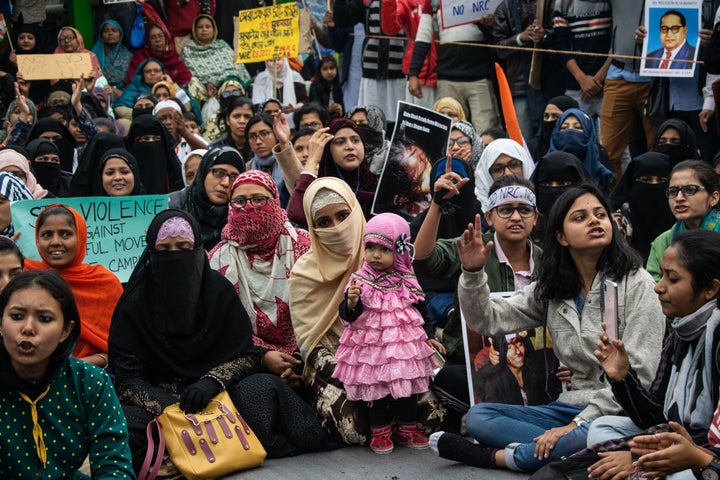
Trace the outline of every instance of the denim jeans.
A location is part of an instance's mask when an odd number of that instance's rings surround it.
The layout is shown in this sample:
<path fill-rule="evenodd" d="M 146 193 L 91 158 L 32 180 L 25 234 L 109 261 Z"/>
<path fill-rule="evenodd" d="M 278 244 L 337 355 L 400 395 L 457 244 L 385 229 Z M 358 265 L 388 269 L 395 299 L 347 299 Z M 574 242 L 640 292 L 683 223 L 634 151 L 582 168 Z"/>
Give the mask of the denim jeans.
<path fill-rule="evenodd" d="M 467 418 L 467 432 L 482 444 L 499 448 L 505 448 L 505 460 L 509 469 L 532 472 L 554 459 L 564 456 L 568 456 L 586 447 L 588 424 L 586 423 L 560 438 L 548 459 L 534 459 L 535 443 L 533 439 L 541 435 L 547 430 L 568 425 L 584 408 L 556 401 L 547 405 L 529 406 L 486 403 L 477 404 L 470 409 Z"/>

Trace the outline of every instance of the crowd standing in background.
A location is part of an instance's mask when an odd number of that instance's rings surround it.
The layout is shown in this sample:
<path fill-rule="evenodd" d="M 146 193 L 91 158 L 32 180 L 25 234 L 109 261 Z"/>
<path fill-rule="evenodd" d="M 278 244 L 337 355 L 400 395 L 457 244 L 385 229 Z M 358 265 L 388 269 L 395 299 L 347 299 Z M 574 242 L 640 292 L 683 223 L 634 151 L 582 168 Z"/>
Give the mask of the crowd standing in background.
<path fill-rule="evenodd" d="M 0 45 L 0 393 L 7 415 L 0 416 L 0 478 L 66 478 L 82 467 L 94 477 L 135 478 L 147 449 L 145 425 L 172 403 L 193 414 L 226 389 L 272 459 L 359 443 L 386 455 L 396 447 L 428 448 L 446 459 L 479 467 L 542 473 L 575 452 L 604 452 L 582 467 L 594 478 L 671 475 L 674 480 L 720 476 L 719 340 L 720 306 L 720 97 L 720 0 L 701 1 L 701 22 L 689 36 L 687 16 L 673 9 L 658 17 L 661 48 L 642 57 L 644 40 L 653 33 L 643 0 L 507 0 L 475 22 L 452 26 L 441 20 L 440 2 L 425 0 L 333 0 L 321 19 L 311 19 L 313 53 L 246 64 L 235 63 L 234 19 L 239 10 L 273 5 L 267 0 L 200 0 L 93 3 L 93 33 L 83 32 L 44 2 L 17 0 L 4 12 L 9 30 Z M 168 207 L 146 225 L 145 248 L 126 284 L 100 264 L 88 264 L 88 226 L 82 212 L 65 204 L 65 198 L 151 195 L 168 195 Z M 396 126 L 399 100 L 421 106 L 450 118 L 448 147 L 437 158 L 407 159 L 408 176 L 422 177 L 426 200 L 413 220 L 372 210 Z M 54 53 L 87 54 L 92 68 L 77 79 L 24 79 L 18 56 Z M 12 222 L 11 201 L 48 199 L 37 212 L 33 252 L 21 252 L 15 243 L 28 227 Z M 693 70 L 690 76 L 650 77 L 640 73 L 642 69 Z M 616 318 L 608 321 L 607 288 L 616 288 Z"/>

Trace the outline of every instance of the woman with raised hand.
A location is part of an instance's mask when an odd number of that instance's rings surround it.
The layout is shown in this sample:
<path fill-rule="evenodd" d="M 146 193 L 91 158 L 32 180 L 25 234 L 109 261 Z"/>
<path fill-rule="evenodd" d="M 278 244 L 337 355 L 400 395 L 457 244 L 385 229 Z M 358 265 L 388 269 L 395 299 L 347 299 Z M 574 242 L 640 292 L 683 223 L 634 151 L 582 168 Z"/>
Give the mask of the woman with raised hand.
<path fill-rule="evenodd" d="M 608 203 L 596 187 L 586 184 L 568 190 L 557 200 L 549 215 L 539 278 L 511 297 L 491 299 L 485 265 L 490 257 L 492 242 L 485 243 L 480 233 L 480 215 L 456 241 L 463 269 L 458 288 L 460 306 L 469 328 L 486 335 L 509 333 L 545 325 L 555 345 L 562 345 L 554 351 L 559 360 L 573 372 L 572 390 L 561 393 L 557 401 L 543 406 L 524 406 L 482 403 L 474 406 L 468 414 L 467 430 L 480 444 L 472 444 L 453 434 L 434 434 L 430 441 L 442 457 L 486 468 L 507 468 L 520 471 L 534 471 L 555 457 L 569 455 L 585 447 L 589 422 L 600 416 L 620 413 L 620 406 L 614 398 L 608 381 L 597 374 L 599 365 L 593 353 L 597 339 L 602 331 L 601 294 L 606 280 L 617 283 L 618 291 L 617 331 L 631 356 L 630 361 L 642 385 L 649 386 L 659 361 L 664 321 L 651 276 L 642 269 L 640 257 L 623 241 L 611 219 Z"/>

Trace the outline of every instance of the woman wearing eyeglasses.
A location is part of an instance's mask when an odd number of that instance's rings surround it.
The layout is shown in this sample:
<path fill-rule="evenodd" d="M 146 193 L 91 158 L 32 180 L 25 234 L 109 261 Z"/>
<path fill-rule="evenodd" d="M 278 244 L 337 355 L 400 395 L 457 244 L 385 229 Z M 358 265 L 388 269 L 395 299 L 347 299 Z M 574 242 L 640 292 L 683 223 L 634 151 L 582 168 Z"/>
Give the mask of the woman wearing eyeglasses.
<path fill-rule="evenodd" d="M 459 120 L 452 124 L 447 155 L 449 157 L 459 158 L 469 163 L 473 170 L 478 164 L 483 151 L 484 145 L 481 138 L 477 134 L 472 124 L 464 120 Z"/>
<path fill-rule="evenodd" d="M 299 257 L 310 249 L 310 239 L 306 230 L 293 228 L 280 204 L 277 186 L 269 174 L 255 169 L 239 174 L 232 185 L 230 203 L 226 226 L 222 230 L 222 240 L 209 254 L 210 266 L 225 276 L 234 286 L 243 306 L 250 316 L 253 332 L 252 338 L 260 357 L 260 366 L 264 372 L 279 376 L 291 387 L 300 386 L 302 367 L 298 347 L 291 320 L 289 306 L 289 274 Z"/>
<path fill-rule="evenodd" d="M 184 189 L 169 195 L 169 207 L 185 211 L 191 214 L 200 224 L 202 244 L 204 249 L 209 251 L 221 241 L 221 233 L 227 222 L 228 216 L 228 204 L 230 200 L 231 186 L 240 173 L 246 170 L 244 161 L 239 152 L 233 148 L 224 146 L 209 150 L 203 157 L 201 161 L 193 183 Z"/>
<path fill-rule="evenodd" d="M 686 160 L 679 163 L 673 168 L 666 193 L 671 210 L 677 221 L 673 227 L 660 235 L 652 242 L 646 268 L 652 274 L 656 281 L 660 281 L 661 275 L 660 264 L 665 251 L 677 234 L 690 230 L 700 228 L 711 231 L 720 232 L 720 212 L 717 207 L 720 202 L 720 188 L 718 176 L 710 165 L 701 160 Z"/>
<path fill-rule="evenodd" d="M 485 211 L 488 204 L 489 189 L 493 182 L 506 175 L 514 175 L 529 179 L 534 171 L 534 163 L 526 149 L 514 140 L 503 138 L 492 141 L 486 146 L 475 169 L 475 195 Z"/>
<path fill-rule="evenodd" d="M 610 216 L 609 204 L 596 186 L 584 184 L 570 189 L 559 197 L 549 214 L 538 279 L 508 298 L 490 298 L 489 277 L 486 270 L 493 244 L 482 239 L 479 215 L 456 242 L 463 270 L 458 286 L 459 303 L 468 327 L 484 335 L 494 335 L 541 327 L 548 328 L 558 359 L 572 371 L 572 390 L 560 394 L 557 401 L 542 406 L 528 406 L 482 403 L 472 407 L 467 416 L 467 431 L 480 443 L 474 444 L 454 434 L 433 435 L 430 440 L 442 457 L 484 468 L 503 468 L 533 472 L 553 458 L 569 455 L 585 447 L 589 422 L 603 415 L 617 415 L 621 409 L 607 380 L 599 374 L 599 363 L 594 355 L 597 339 L 603 331 L 602 299 L 604 282 L 609 279 L 617 284 L 617 338 L 623 341 L 640 384 L 649 388 L 659 362 L 664 330 L 664 319 L 651 276 L 641 268 L 641 258 L 622 239 Z"/>

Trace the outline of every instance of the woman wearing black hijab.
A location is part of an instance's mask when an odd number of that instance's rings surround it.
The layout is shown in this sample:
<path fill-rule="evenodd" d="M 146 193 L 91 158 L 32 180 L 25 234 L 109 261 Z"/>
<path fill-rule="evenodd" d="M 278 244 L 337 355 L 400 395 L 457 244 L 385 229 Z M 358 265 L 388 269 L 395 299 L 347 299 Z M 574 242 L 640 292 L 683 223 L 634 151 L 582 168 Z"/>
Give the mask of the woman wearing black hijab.
<path fill-rule="evenodd" d="M 73 176 L 71 184 L 71 190 L 72 196 L 82 197 L 91 195 L 91 186 L 93 182 L 94 175 L 98 167 L 98 163 L 107 151 L 113 148 L 125 148 L 125 140 L 121 137 L 115 134 L 104 132 L 99 132 L 89 140 L 79 160 L 78 166 Z"/>
<path fill-rule="evenodd" d="M 53 142 L 45 138 L 39 138 L 29 142 L 26 146 L 29 162 L 37 180 L 49 192 L 49 196 L 60 197 L 67 197 L 72 196 L 70 189 L 70 185 L 72 178 L 71 174 L 61 170 L 60 155 L 60 151 L 57 145 Z"/>
<path fill-rule="evenodd" d="M 209 251 L 220 242 L 222 230 L 227 223 L 228 211 L 228 205 L 231 193 L 230 188 L 237 175 L 245 171 L 245 163 L 239 152 L 232 147 L 222 146 L 210 150 L 203 156 L 192 184 L 180 191 L 172 193 L 169 197 L 169 207 L 180 209 L 189 213 L 199 222 L 201 228 L 202 244 L 205 249 Z"/>
<path fill-rule="evenodd" d="M 138 160 L 140 168 L 140 178 L 148 194 L 164 194 L 182 189 L 184 184 L 181 164 L 175 152 L 169 133 L 163 124 L 156 117 L 149 115 L 141 115 L 132 121 L 126 138 L 127 148 Z"/>
<path fill-rule="evenodd" d="M 661 124 L 658 128 L 653 145 L 653 151 L 667 155 L 670 159 L 672 166 L 684 160 L 700 159 L 695 132 L 692 129 L 687 123 L 679 119 L 668 119 Z"/>
<path fill-rule="evenodd" d="M 533 158 L 538 159 L 547 153 L 550 147 L 550 140 L 558 118 L 567 110 L 571 108 L 579 108 L 577 101 L 570 97 L 565 95 L 561 95 L 550 99 L 547 103 L 544 111 L 542 127 L 535 140 L 535 144 L 533 150 Z"/>
<path fill-rule="evenodd" d="M 75 147 L 78 145 L 75 139 L 68 129 L 57 119 L 48 117 L 38 120 L 31 130 L 27 140 L 30 141 L 43 137 L 52 141 L 58 146 L 60 160 L 61 170 L 68 173 L 72 174 L 74 170 L 75 158 Z"/>
<path fill-rule="evenodd" d="M 630 220 L 632 229 L 631 245 L 642 255 L 644 262 L 647 262 L 652 241 L 662 233 L 671 228 L 676 221 L 667 201 L 666 193 L 672 168 L 672 161 L 667 155 L 656 152 L 648 152 L 635 158 L 631 161 L 610 198 L 612 209 L 619 209 L 626 201 L 629 205 Z"/>
<path fill-rule="evenodd" d="M 539 216 L 536 226 L 533 231 L 532 236 L 537 243 L 544 238 L 545 220 L 556 200 L 566 191 L 572 187 L 591 180 L 581 161 L 573 154 L 561 151 L 546 153 L 538 162 L 531 178 L 535 188 Z"/>
<path fill-rule="evenodd" d="M 134 156 L 124 148 L 112 148 L 106 151 L 96 166 L 95 172 L 93 176 L 90 194 L 92 196 L 128 196 L 141 195 L 145 194 L 145 190 L 140 179 L 139 172 L 139 166 Z"/>
<path fill-rule="evenodd" d="M 150 224 L 146 238 L 147 245 L 114 312 L 109 339 L 110 371 L 115 375 L 116 387 L 128 424 L 134 469 L 139 470 L 147 448 L 146 425 L 166 407 L 177 402 L 186 413 L 194 413 L 208 405 L 211 398 L 223 390 L 227 390 L 235 406 L 253 429 L 271 458 L 327 448 L 327 440 L 312 410 L 279 377 L 258 373 L 258 359 L 252 344 L 252 328 L 248 317 L 232 285 L 219 273 L 211 269 L 201 243 L 199 224 L 187 212 L 169 209 L 159 213 Z"/>

